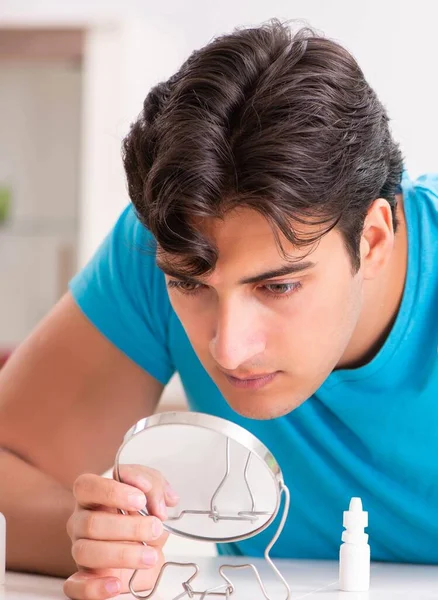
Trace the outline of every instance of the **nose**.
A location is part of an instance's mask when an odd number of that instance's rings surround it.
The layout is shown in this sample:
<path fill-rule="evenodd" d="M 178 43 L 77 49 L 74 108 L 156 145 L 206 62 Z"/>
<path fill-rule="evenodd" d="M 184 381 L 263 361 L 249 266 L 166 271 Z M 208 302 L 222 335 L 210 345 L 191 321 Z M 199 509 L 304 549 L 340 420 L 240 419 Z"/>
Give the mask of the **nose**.
<path fill-rule="evenodd" d="M 229 304 L 218 308 L 214 334 L 209 345 L 210 353 L 218 365 L 224 369 L 231 371 L 250 361 L 265 350 L 265 338 L 260 325 L 260 321 L 248 305 Z"/>

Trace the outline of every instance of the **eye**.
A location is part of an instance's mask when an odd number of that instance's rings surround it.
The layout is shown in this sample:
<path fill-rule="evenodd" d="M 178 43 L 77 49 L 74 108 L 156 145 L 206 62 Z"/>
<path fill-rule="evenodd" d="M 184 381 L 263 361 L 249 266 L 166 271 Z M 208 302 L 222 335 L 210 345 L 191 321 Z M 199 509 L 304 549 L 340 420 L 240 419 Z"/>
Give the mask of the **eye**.
<path fill-rule="evenodd" d="M 189 295 L 195 295 L 199 293 L 204 286 L 202 284 L 189 281 L 179 280 L 168 280 L 167 285 L 168 289 L 175 289 L 184 294 Z"/>
<path fill-rule="evenodd" d="M 301 282 L 294 282 L 290 283 L 278 283 L 266 284 L 261 287 L 264 293 L 272 297 L 286 297 L 297 291 L 301 288 Z"/>

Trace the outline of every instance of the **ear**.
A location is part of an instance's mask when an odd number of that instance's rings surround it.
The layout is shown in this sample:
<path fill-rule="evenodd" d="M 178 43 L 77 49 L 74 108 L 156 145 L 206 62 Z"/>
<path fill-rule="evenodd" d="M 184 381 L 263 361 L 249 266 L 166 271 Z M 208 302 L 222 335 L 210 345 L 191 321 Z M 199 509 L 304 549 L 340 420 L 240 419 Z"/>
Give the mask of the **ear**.
<path fill-rule="evenodd" d="M 371 279 L 375 278 L 387 263 L 391 255 L 394 245 L 394 233 L 392 213 L 391 208 L 387 200 L 380 198 L 375 200 L 369 209 L 366 216 L 360 243 L 361 261 L 361 268 L 364 279 Z"/>

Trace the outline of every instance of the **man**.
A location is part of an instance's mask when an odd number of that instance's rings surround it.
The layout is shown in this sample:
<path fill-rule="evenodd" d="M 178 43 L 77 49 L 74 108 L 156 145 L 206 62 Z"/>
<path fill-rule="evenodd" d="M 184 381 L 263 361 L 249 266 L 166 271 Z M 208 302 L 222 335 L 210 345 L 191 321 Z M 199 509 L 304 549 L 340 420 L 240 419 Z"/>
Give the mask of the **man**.
<path fill-rule="evenodd" d="M 438 563 L 438 438 L 436 431 L 438 384 L 437 348 L 438 332 L 438 177 L 429 176 L 412 183 L 402 171 L 402 156 L 389 131 L 387 114 L 352 57 L 341 46 L 303 30 L 293 36 L 287 27 L 275 23 L 221 37 L 193 55 L 175 76 L 152 90 L 124 143 L 124 160 L 131 202 L 91 262 L 73 281 L 69 292 L 13 356 L 1 376 L 0 467 L 4 483 L 0 508 L 9 519 L 8 566 L 12 568 L 70 575 L 64 590 L 74 599 L 102 599 L 126 589 L 131 569 L 143 567 L 143 587 L 151 586 L 161 565 L 164 537 L 161 522 L 178 497 L 159 473 L 134 471 L 128 486 L 98 476 L 110 467 L 122 436 L 129 426 L 155 409 L 164 386 L 175 371 L 179 371 L 191 408 L 228 418 L 248 428 L 270 447 L 283 469 L 292 497 L 290 516 L 275 552 L 282 557 L 335 558 L 340 542 L 341 514 L 351 495 L 360 495 L 372 516 L 370 528 L 373 559 Z M 221 550 L 260 555 L 266 542 L 262 535 Z M 152 517 L 118 515 L 114 509 L 135 510 L 147 501 Z M 75 563 L 64 530 L 67 519 Z"/>

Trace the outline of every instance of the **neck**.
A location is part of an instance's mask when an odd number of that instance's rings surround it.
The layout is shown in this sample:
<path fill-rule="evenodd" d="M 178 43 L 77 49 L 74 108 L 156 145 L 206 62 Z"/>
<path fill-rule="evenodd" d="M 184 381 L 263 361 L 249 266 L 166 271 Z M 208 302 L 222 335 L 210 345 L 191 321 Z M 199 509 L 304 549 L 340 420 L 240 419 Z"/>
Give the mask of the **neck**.
<path fill-rule="evenodd" d="M 366 364 L 374 357 L 383 345 L 393 326 L 398 313 L 403 295 L 407 268 L 407 237 L 406 224 L 402 201 L 399 201 L 397 210 L 398 226 L 395 237 L 394 248 L 387 264 L 378 277 L 372 281 L 368 282 L 364 289 L 363 306 L 359 320 L 348 346 L 337 368 L 357 368 Z"/>

